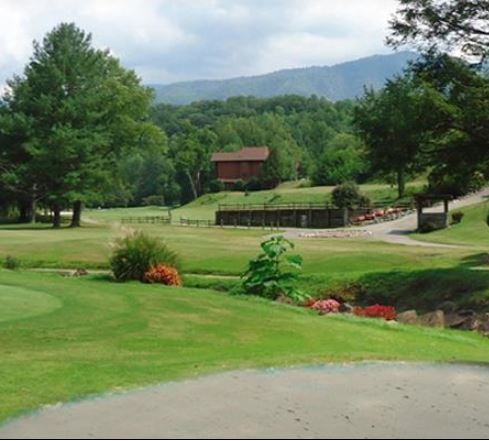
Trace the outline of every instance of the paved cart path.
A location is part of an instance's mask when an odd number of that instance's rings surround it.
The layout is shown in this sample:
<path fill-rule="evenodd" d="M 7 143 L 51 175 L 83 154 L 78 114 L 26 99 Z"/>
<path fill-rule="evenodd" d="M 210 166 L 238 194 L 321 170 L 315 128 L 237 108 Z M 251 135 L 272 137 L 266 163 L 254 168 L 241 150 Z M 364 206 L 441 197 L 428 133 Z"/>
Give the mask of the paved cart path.
<path fill-rule="evenodd" d="M 489 438 L 489 367 L 470 365 L 382 363 L 360 363 L 356 364 L 341 364 L 273 370 L 251 370 L 225 373 L 197 379 L 167 384 L 43 409 L 35 414 L 14 421 L 0 428 L 0 438 L 268 438 Z"/>
<path fill-rule="evenodd" d="M 410 238 L 408 235 L 416 230 L 417 226 L 417 213 L 415 212 L 393 221 L 381 222 L 377 224 L 366 225 L 361 227 L 354 227 L 343 230 L 348 237 L 348 231 L 354 236 L 371 240 L 381 241 L 399 244 L 430 247 L 453 248 L 459 248 L 461 246 L 419 241 Z M 471 205 L 489 200 L 489 186 L 480 191 L 459 199 L 450 202 L 449 206 L 450 210 L 462 208 Z M 285 236 L 289 238 L 294 238 L 310 236 L 316 234 L 320 238 L 322 233 L 330 231 L 333 236 L 336 230 L 322 230 L 300 229 L 296 228 L 294 229 L 286 229 Z"/>

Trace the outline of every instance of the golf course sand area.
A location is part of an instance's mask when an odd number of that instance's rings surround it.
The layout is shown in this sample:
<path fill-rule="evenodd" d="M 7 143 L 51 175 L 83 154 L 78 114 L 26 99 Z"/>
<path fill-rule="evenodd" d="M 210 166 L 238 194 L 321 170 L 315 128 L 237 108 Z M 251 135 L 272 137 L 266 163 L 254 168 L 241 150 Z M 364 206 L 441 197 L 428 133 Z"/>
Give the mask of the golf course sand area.
<path fill-rule="evenodd" d="M 373 362 L 369 363 L 338 364 L 280 369 L 248 370 L 224 373 L 201 378 L 164 384 L 119 394 L 114 394 L 68 404 L 46 407 L 34 414 L 14 420 L 0 428 L 0 438 L 489 438 L 489 367 L 463 364 L 392 363 Z"/>

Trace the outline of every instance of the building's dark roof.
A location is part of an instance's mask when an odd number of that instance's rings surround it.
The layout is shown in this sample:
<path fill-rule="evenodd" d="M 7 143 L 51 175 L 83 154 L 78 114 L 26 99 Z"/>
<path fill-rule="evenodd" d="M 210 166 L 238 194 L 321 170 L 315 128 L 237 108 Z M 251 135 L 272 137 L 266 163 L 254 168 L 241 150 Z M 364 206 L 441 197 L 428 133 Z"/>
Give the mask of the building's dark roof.
<path fill-rule="evenodd" d="M 244 147 L 240 150 L 235 152 L 217 152 L 212 155 L 211 160 L 213 162 L 225 162 L 248 161 L 265 161 L 268 157 L 270 153 L 268 146 L 260 146 L 256 147 Z"/>

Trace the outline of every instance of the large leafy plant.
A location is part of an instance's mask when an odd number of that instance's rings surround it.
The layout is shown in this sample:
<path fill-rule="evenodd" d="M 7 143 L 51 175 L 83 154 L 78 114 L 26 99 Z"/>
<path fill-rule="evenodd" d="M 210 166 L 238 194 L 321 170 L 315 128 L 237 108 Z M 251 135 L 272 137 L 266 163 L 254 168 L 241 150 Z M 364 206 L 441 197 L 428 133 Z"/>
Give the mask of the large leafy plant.
<path fill-rule="evenodd" d="M 295 301 L 302 301 L 306 296 L 299 290 L 295 287 L 298 277 L 298 270 L 302 269 L 303 258 L 299 255 L 285 255 L 286 252 L 294 248 L 294 244 L 282 236 L 275 236 L 261 243 L 261 247 L 264 252 L 256 258 L 251 260 L 246 271 L 242 276 L 242 285 L 246 293 L 252 294 L 272 299 L 284 295 Z M 284 270 L 284 267 L 289 267 L 292 271 Z"/>

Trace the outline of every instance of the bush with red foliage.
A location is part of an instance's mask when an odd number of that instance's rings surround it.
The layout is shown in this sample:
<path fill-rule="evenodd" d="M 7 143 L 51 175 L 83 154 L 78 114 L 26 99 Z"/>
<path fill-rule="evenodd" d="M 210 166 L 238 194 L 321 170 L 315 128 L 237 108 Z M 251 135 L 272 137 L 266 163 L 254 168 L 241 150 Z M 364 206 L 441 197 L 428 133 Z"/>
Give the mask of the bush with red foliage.
<path fill-rule="evenodd" d="M 395 320 L 397 315 L 394 307 L 390 306 L 376 304 L 366 307 L 356 307 L 353 309 L 353 313 L 358 316 L 374 318 L 383 318 L 386 320 Z"/>
<path fill-rule="evenodd" d="M 146 272 L 144 276 L 144 280 L 149 283 L 159 283 L 167 285 L 176 286 L 181 286 L 182 282 L 181 278 L 176 268 L 166 265 L 162 264 L 158 264 L 153 266 Z"/>

